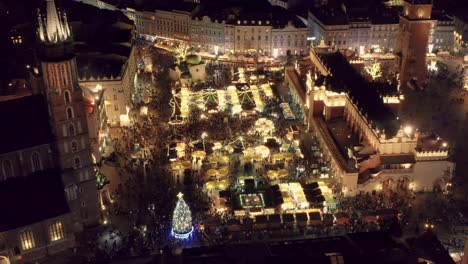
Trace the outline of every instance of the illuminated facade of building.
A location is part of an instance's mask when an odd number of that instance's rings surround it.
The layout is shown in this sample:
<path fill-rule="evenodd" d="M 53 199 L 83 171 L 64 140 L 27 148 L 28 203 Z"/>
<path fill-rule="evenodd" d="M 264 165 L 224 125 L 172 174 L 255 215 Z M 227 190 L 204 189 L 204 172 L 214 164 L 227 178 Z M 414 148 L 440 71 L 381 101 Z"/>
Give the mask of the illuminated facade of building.
<path fill-rule="evenodd" d="M 454 18 L 455 34 L 454 32 L 455 38 L 455 43 L 456 51 L 461 53 L 464 54 L 468 53 L 468 16 L 464 15 L 466 16 L 455 16 Z"/>
<path fill-rule="evenodd" d="M 176 10 L 170 11 L 164 11 L 156 10 L 155 12 L 139 11 L 135 11 L 135 19 L 136 31 L 141 34 L 152 35 L 164 38 L 173 38 L 186 41 L 191 45 L 195 47 L 199 47 L 213 54 L 217 52 L 227 54 L 242 54 L 255 52 L 259 54 L 272 55 L 274 50 L 277 50 L 278 55 L 286 55 L 288 50 L 293 54 L 298 54 L 306 52 L 308 31 L 307 27 L 294 24 L 274 25 L 271 20 L 247 19 L 242 19 L 230 21 L 224 20 L 218 20 L 208 16 L 196 17 L 191 17 L 189 12 Z"/>
<path fill-rule="evenodd" d="M 396 62 L 399 74 L 400 82 L 401 84 L 406 85 L 408 81 L 415 80 L 418 84 L 422 85 L 426 83 L 427 76 L 426 55 L 427 54 L 431 28 L 434 21 L 431 20 L 432 2 L 430 1 L 409 0 L 404 2 L 402 15 L 400 16 L 400 20 L 398 40 L 398 44 L 396 50 L 397 58 Z"/>
<path fill-rule="evenodd" d="M 399 28 L 398 14 L 395 7 L 384 9 L 380 14 L 364 13 L 351 9 L 323 7 L 324 8 L 309 11 L 308 16 L 308 25 L 312 35 L 315 39 L 314 44 L 318 44 L 323 39 L 327 45 L 336 47 L 338 49 L 350 49 L 361 53 L 377 52 L 392 53 L 396 51 Z M 429 43 L 434 45 L 434 51 L 446 51 L 450 52 L 454 50 L 454 26 L 453 19 L 444 14 L 441 14 L 431 20 L 432 24 L 430 32 Z M 403 0 L 392 2 L 400 2 L 403 6 Z"/>
<path fill-rule="evenodd" d="M 348 64 L 341 54 L 333 52 L 331 48 L 323 47 L 319 49 L 312 48 L 309 57 L 313 70 L 307 73 L 305 87 L 298 80 L 302 79 L 299 68 L 290 67 L 286 69 L 285 80 L 292 93 L 294 98 L 304 111 L 309 128 L 318 138 L 324 151 L 324 158 L 330 162 L 331 168 L 330 175 L 340 182 L 343 194 L 351 197 L 362 192 L 385 191 L 443 191 L 449 184 L 455 165 L 449 158 L 448 144 L 439 139 L 433 139 L 428 135 L 419 133 L 414 127 L 403 127 L 396 117 L 400 100 L 397 94 L 380 97 L 376 92 L 372 94 L 370 84 L 357 77 L 358 83 L 354 85 L 360 89 L 370 89 L 364 98 L 355 88 L 342 90 L 340 82 L 335 82 L 336 78 L 346 80 L 345 75 L 359 74 Z M 350 87 L 352 83 L 348 83 L 345 87 Z"/>
<path fill-rule="evenodd" d="M 132 92 L 135 86 L 136 62 L 136 49 L 132 47 L 128 58 L 122 66 L 121 70 L 115 75 L 108 77 L 104 74 L 95 73 L 98 76 L 92 76 L 86 77 L 84 73 L 79 80 L 79 85 L 93 90 L 97 87 L 102 87 L 104 100 L 104 105 L 109 126 L 113 127 L 117 127 L 121 125 L 121 120 L 128 118 L 127 113 L 130 106 Z"/>

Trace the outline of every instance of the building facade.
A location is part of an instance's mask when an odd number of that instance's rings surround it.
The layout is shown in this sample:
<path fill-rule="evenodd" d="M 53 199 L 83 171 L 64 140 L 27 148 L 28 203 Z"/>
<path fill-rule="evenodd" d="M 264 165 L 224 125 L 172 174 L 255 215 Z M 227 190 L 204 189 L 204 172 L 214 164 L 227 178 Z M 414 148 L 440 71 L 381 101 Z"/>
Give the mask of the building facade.
<path fill-rule="evenodd" d="M 455 23 L 453 19 L 447 16 L 443 15 L 444 16 L 437 17 L 436 21 L 434 21 L 429 41 L 429 46 L 431 50 L 428 52 L 434 53 L 442 51 L 453 52 L 455 47 Z"/>
<path fill-rule="evenodd" d="M 135 86 L 135 78 L 137 69 L 136 60 L 136 48 L 132 47 L 129 55 L 118 76 L 105 77 L 96 77 L 84 78 L 79 79 L 79 85 L 93 90 L 97 87 L 101 87 L 103 91 L 104 104 L 108 125 L 111 127 L 118 127 L 121 123 L 121 119 L 127 119 L 128 110 L 131 105 L 132 92 Z"/>
<path fill-rule="evenodd" d="M 0 224 L 0 258 L 7 263 L 16 263 L 20 261 L 31 261 L 72 247 L 75 243 L 71 214 L 64 193 L 64 188 L 59 170 L 58 171 L 53 148 L 54 138 L 51 131 L 46 100 L 43 95 L 28 95 L 0 102 L 1 119 L 10 126 L 0 131 L 0 210 L 2 217 Z"/>
<path fill-rule="evenodd" d="M 190 30 L 189 40 L 190 44 L 195 47 L 199 47 L 211 53 L 219 52 L 223 52 L 225 50 L 224 46 L 225 36 L 224 22 L 216 20 L 212 21 L 207 15 L 199 19 L 195 18 L 189 21 L 189 32 Z"/>
<path fill-rule="evenodd" d="M 396 51 L 397 56 L 396 65 L 399 73 L 400 83 L 406 85 L 409 81 L 414 80 L 421 85 L 425 85 L 427 77 L 426 55 L 428 51 L 428 46 L 430 38 L 430 33 L 433 23 L 431 19 L 432 5 L 431 1 L 405 1 L 403 7 L 403 12 L 400 17 L 400 21 L 398 39 Z"/>
<path fill-rule="evenodd" d="M 350 49 L 360 53 L 360 54 L 372 52 L 394 53 L 398 44 L 397 42 L 400 26 L 398 19 L 398 14 L 391 8 L 384 10 L 382 14 L 364 14 L 354 15 L 352 10 L 348 11 L 327 7 L 322 10 L 317 10 L 309 11 L 308 16 L 308 26 L 311 32 L 312 37 L 315 38 L 314 44 L 319 44 L 322 39 L 327 45 L 332 46 L 338 49 Z M 432 23 L 430 33 L 429 44 L 433 44 L 434 51 L 453 51 L 454 45 L 454 20 L 443 13 L 431 19 Z M 400 4 L 403 5 L 403 0 Z"/>
<path fill-rule="evenodd" d="M 75 57 L 71 45 L 71 38 L 70 31 L 65 17 L 58 16 L 54 1 L 47 1 L 47 20 L 40 21 L 38 29 L 39 42 L 38 55 L 41 65 L 41 70 L 44 82 L 44 91 L 50 111 L 50 119 L 55 140 L 53 150 L 60 169 L 71 213 L 74 229 L 79 232 L 86 226 L 97 224 L 100 218 L 100 214 L 94 169 L 91 151 L 90 139 L 88 131 L 88 123 L 83 93 L 78 82 L 78 75 Z"/>
<path fill-rule="evenodd" d="M 358 106 L 359 100 L 348 93 L 335 91 L 332 84 L 326 86 L 314 76 L 324 76 L 328 78 L 342 78 L 333 67 L 324 65 L 330 65 L 329 58 L 325 64 L 326 54 L 335 54 L 331 48 L 324 48 L 320 50 L 312 48 L 309 55 L 312 65 L 312 70 L 306 76 L 306 88 L 302 87 L 301 81 L 293 81 L 301 78 L 299 69 L 286 68 L 285 79 L 288 88 L 293 90 L 293 99 L 304 111 L 309 128 L 319 140 L 324 159 L 330 164 L 330 176 L 336 179 L 341 186 L 342 193 L 346 196 L 353 196 L 360 193 L 397 191 L 402 192 L 411 190 L 417 192 L 444 191 L 449 185 L 456 165 L 450 160 L 448 147 L 441 139 L 427 145 L 429 135 L 417 133 L 415 128 L 399 126 L 396 132 L 389 135 L 383 128 L 376 125 L 380 121 L 372 119 L 364 112 L 362 103 Z M 398 96 L 377 96 L 381 102 L 381 108 L 396 109 L 400 101 Z"/>
<path fill-rule="evenodd" d="M 307 38 L 309 34 L 307 27 L 303 26 L 296 26 L 290 23 L 283 25 L 273 25 L 271 20 L 230 20 L 230 21 L 214 19 L 208 16 L 198 17 L 190 17 L 189 12 L 173 10 L 172 12 L 155 10 L 155 12 L 135 11 L 135 23 L 137 33 L 156 36 L 163 38 L 172 38 L 187 41 L 191 46 L 201 48 L 205 51 L 214 54 L 243 54 L 252 53 L 272 56 L 275 49 L 279 55 L 286 55 L 288 50 L 293 54 L 299 54 L 306 51 L 307 47 Z M 164 16 L 163 22 L 157 22 L 162 14 L 170 14 Z"/>
<path fill-rule="evenodd" d="M 458 16 L 454 16 L 454 26 L 455 30 L 454 35 L 454 41 L 456 52 L 458 52 L 462 54 L 464 54 L 468 53 L 468 17 Z"/>

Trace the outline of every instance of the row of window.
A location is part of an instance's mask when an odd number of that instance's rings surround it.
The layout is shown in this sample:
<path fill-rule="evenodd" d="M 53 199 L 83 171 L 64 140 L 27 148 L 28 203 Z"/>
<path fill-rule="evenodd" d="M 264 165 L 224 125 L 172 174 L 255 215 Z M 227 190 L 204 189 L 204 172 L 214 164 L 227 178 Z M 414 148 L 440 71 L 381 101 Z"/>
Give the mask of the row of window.
<path fill-rule="evenodd" d="M 69 65 L 67 64 L 49 64 L 47 73 L 48 73 L 48 77 L 47 79 L 50 87 L 63 87 L 71 84 L 71 80 L 68 78 L 70 77 L 68 73 L 70 72 Z"/>
<path fill-rule="evenodd" d="M 287 44 L 287 47 L 305 47 L 306 45 L 305 41 L 299 41 L 299 42 L 295 40 L 296 41 L 292 42 L 288 40 L 286 43 Z M 278 47 L 278 43 L 279 45 L 280 46 L 284 46 L 285 41 L 284 43 L 283 41 L 278 42 L 274 41 L 273 43 L 273 47 Z"/>
<path fill-rule="evenodd" d="M 19 236 L 21 247 L 22 250 L 25 251 L 33 249 L 37 246 L 36 239 L 34 234 L 32 230 L 26 230 L 21 232 Z M 65 238 L 63 224 L 60 222 L 56 222 L 48 226 L 48 235 L 50 242 L 53 242 L 61 240 Z"/>
<path fill-rule="evenodd" d="M 2 172 L 3 178 L 4 180 L 8 178 L 13 177 L 15 176 L 15 172 L 13 164 L 11 160 L 9 159 L 4 159 L 2 163 Z M 33 152 L 30 157 L 31 168 L 32 172 L 40 171 L 44 169 L 41 158 L 38 152 Z"/>

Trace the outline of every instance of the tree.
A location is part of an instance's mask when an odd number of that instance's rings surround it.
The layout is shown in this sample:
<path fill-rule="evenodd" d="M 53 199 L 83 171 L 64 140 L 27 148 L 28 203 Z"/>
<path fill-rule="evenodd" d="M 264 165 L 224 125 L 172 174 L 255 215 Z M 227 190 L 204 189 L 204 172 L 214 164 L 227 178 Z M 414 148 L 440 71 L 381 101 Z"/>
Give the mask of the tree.
<path fill-rule="evenodd" d="M 106 184 L 110 183 L 110 182 L 104 174 L 99 170 L 97 170 L 96 173 L 96 185 L 98 190 L 101 190 Z"/>
<path fill-rule="evenodd" d="M 365 67 L 366 72 L 371 76 L 372 80 L 375 80 L 381 77 L 382 76 L 381 65 L 379 62 L 375 62 L 371 64 L 366 66 Z"/>
<path fill-rule="evenodd" d="M 181 239 L 185 239 L 189 238 L 194 229 L 192 223 L 192 218 L 190 209 L 182 197 L 183 195 L 180 191 L 178 195 L 179 200 L 178 200 L 175 208 L 173 213 L 172 224 L 172 235 L 176 238 Z"/>

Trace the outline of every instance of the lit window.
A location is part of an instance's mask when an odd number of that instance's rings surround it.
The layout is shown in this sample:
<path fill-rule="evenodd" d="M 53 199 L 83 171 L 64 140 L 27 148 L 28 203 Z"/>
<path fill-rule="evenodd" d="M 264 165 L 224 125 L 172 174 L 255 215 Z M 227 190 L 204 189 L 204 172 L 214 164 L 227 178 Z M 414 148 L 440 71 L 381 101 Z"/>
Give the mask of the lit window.
<path fill-rule="evenodd" d="M 20 240 L 21 246 L 23 251 L 29 250 L 35 248 L 35 241 L 34 236 L 32 231 L 28 230 L 20 233 Z"/>
<path fill-rule="evenodd" d="M 61 222 L 57 222 L 55 223 L 50 225 L 49 228 L 49 233 L 50 241 L 57 241 L 63 239 L 64 237 L 63 227 Z"/>

